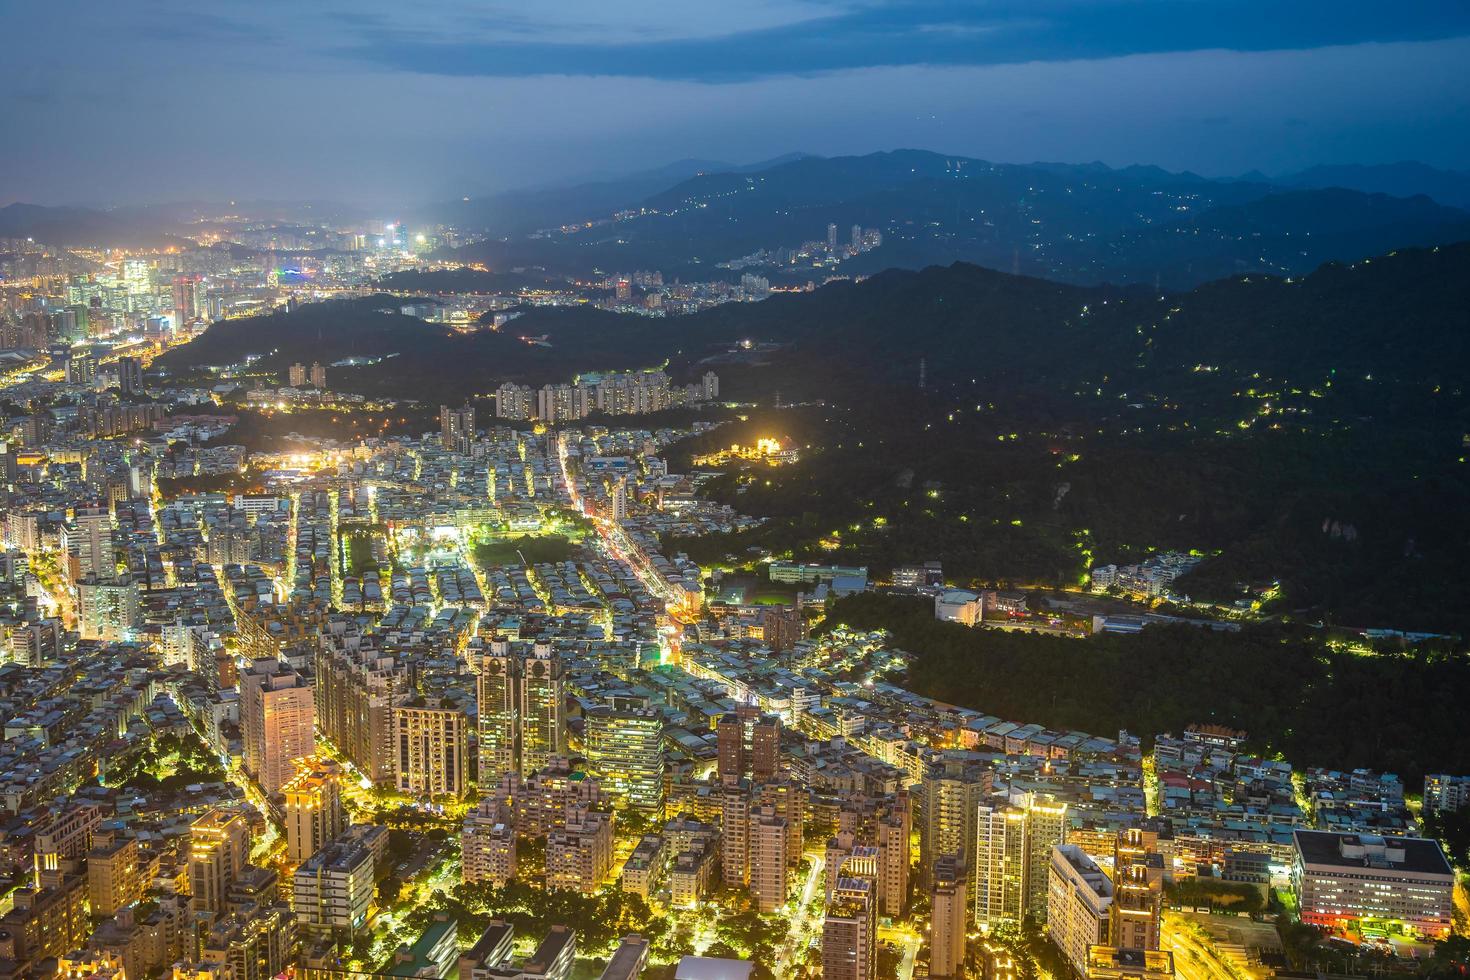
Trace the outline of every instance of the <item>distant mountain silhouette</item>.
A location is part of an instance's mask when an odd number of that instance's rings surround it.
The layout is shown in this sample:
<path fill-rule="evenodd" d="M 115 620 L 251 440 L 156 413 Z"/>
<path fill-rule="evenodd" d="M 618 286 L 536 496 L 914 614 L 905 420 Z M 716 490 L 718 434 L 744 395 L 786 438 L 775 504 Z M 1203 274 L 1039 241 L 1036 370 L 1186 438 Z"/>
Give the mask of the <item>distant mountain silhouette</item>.
<path fill-rule="evenodd" d="M 495 267 L 537 266 L 565 274 L 585 274 L 588 270 L 661 269 L 667 278 L 735 277 L 738 273 L 717 269 L 718 264 L 758 251 L 824 240 L 831 223 L 844 243 L 853 224 L 884 231 L 884 246 L 846 261 L 840 271 L 850 274 L 964 261 L 1073 283 L 1140 282 L 1178 289 L 1238 273 L 1304 274 L 1327 260 L 1351 260 L 1400 247 L 1439 244 L 1470 238 L 1470 214 L 1422 199 L 1398 199 L 1345 189 L 1299 189 L 1240 180 L 1218 181 L 1141 165 L 1112 170 L 1101 163 L 1008 165 L 912 149 L 848 157 L 807 157 L 764 169 L 700 173 L 626 207 L 651 212 L 561 235 L 479 242 L 459 254 Z M 823 279 L 831 270 L 797 266 L 757 268 L 779 279 Z"/>
<path fill-rule="evenodd" d="M 1404 197 L 1424 194 L 1442 204 L 1463 208 L 1470 207 L 1470 173 L 1438 169 L 1419 162 L 1404 161 L 1386 165 L 1323 165 L 1275 178 L 1276 183 L 1288 186 L 1318 188 L 1337 187 Z"/>

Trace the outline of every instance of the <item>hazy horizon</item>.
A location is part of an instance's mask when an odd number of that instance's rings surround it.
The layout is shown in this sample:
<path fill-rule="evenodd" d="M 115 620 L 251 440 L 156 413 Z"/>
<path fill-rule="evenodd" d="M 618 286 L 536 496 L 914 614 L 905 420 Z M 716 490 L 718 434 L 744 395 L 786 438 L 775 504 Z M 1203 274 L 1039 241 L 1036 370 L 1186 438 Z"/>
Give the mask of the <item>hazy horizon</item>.
<path fill-rule="evenodd" d="M 12 139 L 0 177 L 0 203 L 129 205 L 197 200 L 333 200 L 356 206 L 397 207 L 645 170 L 688 157 L 746 163 L 798 151 L 833 157 L 906 146 L 1004 162 L 1058 161 L 1150 164 L 1212 176 L 1291 173 L 1314 165 L 1419 161 L 1443 169 L 1470 170 L 1470 7 L 1448 1 L 1382 5 L 1306 0 L 1284 11 L 1262 0 L 1066 0 L 1037 4 L 828 0 L 728 4 L 634 0 L 613 6 L 576 0 L 547 11 L 445 1 L 408 10 L 374 0 L 349 6 L 221 3 L 202 13 L 175 0 L 138 5 L 26 5 L 0 16 L 19 43 L 12 52 L 13 94 L 0 111 Z"/>

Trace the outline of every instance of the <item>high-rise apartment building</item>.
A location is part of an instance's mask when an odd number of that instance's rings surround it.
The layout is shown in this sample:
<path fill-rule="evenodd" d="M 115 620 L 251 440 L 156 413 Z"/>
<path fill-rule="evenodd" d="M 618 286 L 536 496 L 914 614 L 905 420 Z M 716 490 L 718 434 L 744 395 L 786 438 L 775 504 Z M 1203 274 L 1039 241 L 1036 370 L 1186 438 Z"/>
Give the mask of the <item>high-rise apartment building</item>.
<path fill-rule="evenodd" d="M 938 860 L 931 872 L 931 918 L 929 974 L 935 978 L 964 978 L 966 933 L 969 919 L 965 870 L 956 855 L 946 855 Z"/>
<path fill-rule="evenodd" d="M 100 831 L 94 832 L 92 848 L 87 854 L 87 889 L 92 912 L 100 916 L 111 916 L 124 907 L 140 901 L 143 893 L 143 881 L 140 869 L 140 851 L 138 839 L 135 835 L 118 830 Z"/>
<path fill-rule="evenodd" d="M 1113 897 L 1110 910 L 1108 944 L 1123 950 L 1159 950 L 1161 941 L 1164 865 L 1161 855 L 1153 848 L 1150 835 L 1138 828 L 1130 828 L 1120 833 L 1115 849 L 1112 879 Z"/>
<path fill-rule="evenodd" d="M 247 821 L 241 812 L 216 807 L 205 812 L 191 824 L 187 866 L 192 908 L 200 913 L 219 913 L 225 909 L 227 888 L 246 868 L 249 843 Z"/>
<path fill-rule="evenodd" d="M 311 385 L 320 390 L 325 391 L 327 387 L 327 372 L 325 366 L 317 362 L 313 362 L 308 373 L 308 379 Z"/>
<path fill-rule="evenodd" d="M 725 886 L 743 889 L 749 880 L 752 800 L 749 782 L 742 779 L 726 778 L 721 788 L 721 873 Z"/>
<path fill-rule="evenodd" d="M 473 440 L 476 430 L 476 419 L 474 406 L 467 404 L 458 408 L 440 405 L 440 432 L 442 445 L 447 448 L 458 448 L 464 441 Z"/>
<path fill-rule="evenodd" d="M 394 707 L 397 787 L 400 792 L 425 800 L 448 798 L 461 799 L 468 791 L 468 719 L 458 706 L 442 699 L 415 697 Z"/>
<path fill-rule="evenodd" d="M 339 939 L 349 939 L 365 925 L 374 890 L 375 860 L 372 848 L 359 840 L 342 838 L 319 850 L 295 871 L 292 882 L 292 907 L 302 928 L 311 933 L 330 935 Z"/>
<path fill-rule="evenodd" d="M 876 948 L 877 914 L 876 885 L 868 867 L 856 867 L 849 861 L 839 872 L 823 925 L 821 944 L 823 980 L 870 980 L 876 976 Z"/>
<path fill-rule="evenodd" d="M 479 761 L 479 781 L 482 786 L 494 786 L 508 773 L 526 775 L 549 766 L 553 757 L 565 754 L 566 736 L 564 668 L 561 659 L 550 644 L 538 643 L 530 647 L 495 640 L 488 653 L 481 655 L 478 687 Z"/>
<path fill-rule="evenodd" d="M 1050 937 L 1079 975 L 1085 974 L 1088 963 L 1088 951 L 1091 946 L 1109 944 L 1111 908 L 1114 896 L 1113 882 L 1086 852 L 1076 845 L 1057 845 L 1052 848 L 1048 881 L 1047 930 Z"/>
<path fill-rule="evenodd" d="M 77 538 L 76 557 L 76 577 L 80 580 L 91 576 L 100 582 L 110 582 L 117 576 L 117 567 L 113 552 L 112 521 L 110 510 L 100 502 L 74 509 L 74 520 Z"/>
<path fill-rule="evenodd" d="M 1019 926 L 1027 915 L 1042 919 L 1046 914 L 1049 871 L 1052 847 L 1064 842 L 1066 805 L 1028 796 L 1020 805 L 981 805 L 978 809 L 976 825 L 976 868 L 974 877 L 977 923 L 988 928 L 1006 924 Z"/>
<path fill-rule="evenodd" d="M 599 888 L 611 872 L 613 860 L 613 842 L 612 819 L 608 814 L 592 811 L 580 810 L 568 816 L 565 827 L 548 834 L 546 852 L 546 887 L 550 889 L 573 890 L 591 894 Z"/>
<path fill-rule="evenodd" d="M 497 801 L 486 799 L 479 808 L 468 815 L 464 823 L 461 841 L 462 858 L 461 867 L 462 880 L 467 883 L 486 882 L 500 888 L 517 875 L 516 832 L 514 826 L 503 818 L 502 808 Z"/>
<path fill-rule="evenodd" d="M 754 781 L 763 782 L 776 779 L 780 771 L 780 748 L 781 722 L 779 717 L 774 715 L 766 715 L 755 720 L 751 726 L 750 743 L 751 747 L 750 756 L 751 776 Z"/>
<path fill-rule="evenodd" d="M 638 810 L 662 813 L 664 790 L 663 718 L 657 710 L 633 703 L 633 699 L 615 698 L 612 705 L 594 707 L 587 712 L 585 720 L 585 745 L 589 768 L 599 779 L 604 789 Z"/>
<path fill-rule="evenodd" d="M 287 377 L 288 386 L 294 388 L 304 387 L 307 381 L 307 370 L 304 364 L 297 362 L 288 366 Z"/>
<path fill-rule="evenodd" d="M 976 819 L 980 805 L 991 795 L 993 775 L 989 766 L 969 753 L 948 752 L 940 754 L 927 765 L 918 792 L 918 818 L 920 833 L 920 873 L 926 875 L 940 857 L 951 854 L 958 856 L 961 864 L 968 869 L 975 869 Z"/>
<path fill-rule="evenodd" d="M 119 387 L 123 394 L 131 394 L 142 390 L 144 373 L 142 361 L 135 357 L 123 356 L 118 359 L 117 364 Z"/>
<path fill-rule="evenodd" d="M 89 575 L 76 586 L 78 610 L 78 629 L 82 639 L 100 639 L 112 641 L 124 641 L 132 638 L 131 633 L 142 623 L 141 596 L 138 585 L 125 575 L 118 579 L 99 580 Z"/>
<path fill-rule="evenodd" d="M 296 773 L 282 788 L 289 859 L 294 865 L 303 863 L 346 829 L 346 820 L 341 800 L 341 771 L 332 763 L 315 759 L 305 759 L 299 764 Z"/>
<path fill-rule="evenodd" d="M 344 622 L 330 623 L 320 639 L 316 663 L 316 717 L 323 733 L 363 775 L 375 783 L 396 778 L 393 704 L 406 684 L 406 673 L 393 656 L 377 649 L 373 639 L 349 629 Z"/>
<path fill-rule="evenodd" d="M 749 827 L 749 889 L 758 911 L 765 915 L 774 912 L 785 902 L 786 894 L 787 851 L 790 839 L 790 830 L 786 820 L 774 806 L 758 806 L 751 812 Z"/>
<path fill-rule="evenodd" d="M 286 782 L 296 774 L 297 762 L 315 753 L 315 699 L 311 683 L 288 664 L 275 658 L 256 659 L 239 677 L 240 704 L 239 709 L 244 769 L 270 797 L 277 796 Z"/>
<path fill-rule="evenodd" d="M 722 779 L 729 778 L 740 779 L 745 771 L 745 753 L 744 749 L 745 725 L 741 718 L 735 713 L 728 713 L 721 716 L 716 725 L 717 761 L 717 775 Z"/>

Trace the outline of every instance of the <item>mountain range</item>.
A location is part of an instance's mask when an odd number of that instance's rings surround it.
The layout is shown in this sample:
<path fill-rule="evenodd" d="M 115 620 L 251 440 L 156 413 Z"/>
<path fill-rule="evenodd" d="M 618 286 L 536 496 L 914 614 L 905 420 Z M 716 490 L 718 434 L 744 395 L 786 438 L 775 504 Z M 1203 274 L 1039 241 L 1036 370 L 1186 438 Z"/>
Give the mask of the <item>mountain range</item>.
<path fill-rule="evenodd" d="M 1297 175 L 1289 181 L 1215 180 L 1143 166 L 1113 169 L 1100 164 L 1000 164 L 915 150 L 901 150 L 853 157 L 803 157 L 770 167 L 701 173 L 619 208 L 621 219 L 589 222 L 528 237 L 500 237 L 465 246 L 455 255 L 498 268 L 537 267 L 569 276 L 647 268 L 661 270 L 667 279 L 735 278 L 739 272 L 720 266 L 754 253 L 824 241 L 832 224 L 845 244 L 852 225 L 881 230 L 883 245 L 832 266 L 803 261 L 791 265 L 751 263 L 749 270 L 779 281 L 821 280 L 833 273 L 856 274 L 961 261 L 1073 283 L 1142 282 L 1181 289 L 1224 276 L 1245 273 L 1303 274 L 1325 261 L 1355 259 L 1396 248 L 1470 240 L 1470 213 L 1420 195 L 1404 197 L 1336 186 L 1311 186 L 1312 174 Z M 1438 171 L 1364 168 L 1355 177 L 1403 190 L 1416 176 L 1453 191 L 1458 175 Z"/>

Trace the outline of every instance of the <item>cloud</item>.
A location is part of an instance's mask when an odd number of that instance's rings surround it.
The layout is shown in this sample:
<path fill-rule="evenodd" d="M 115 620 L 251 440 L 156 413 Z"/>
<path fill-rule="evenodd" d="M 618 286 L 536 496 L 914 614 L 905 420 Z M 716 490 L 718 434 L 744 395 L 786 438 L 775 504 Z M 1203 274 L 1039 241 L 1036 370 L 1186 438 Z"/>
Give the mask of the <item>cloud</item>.
<path fill-rule="evenodd" d="M 577 41 L 533 18 L 522 18 L 511 31 L 500 29 L 481 36 L 463 29 L 438 33 L 418 28 L 410 35 L 380 28 L 349 34 L 334 51 L 341 56 L 392 70 L 453 77 L 616 76 L 724 83 L 875 67 L 985 65 L 1120 57 L 1126 55 L 1219 49 L 1242 51 L 1299 50 L 1372 42 L 1436 40 L 1470 35 L 1470 5 L 1457 0 L 1386 5 L 1338 0 L 1058 0 L 997 0 L 983 4 L 960 0 L 891 0 L 879 3 L 808 8 L 803 19 L 718 34 L 661 38 L 655 26 L 630 39 L 627 31 L 609 27 L 605 38 L 586 22 L 570 29 Z"/>

